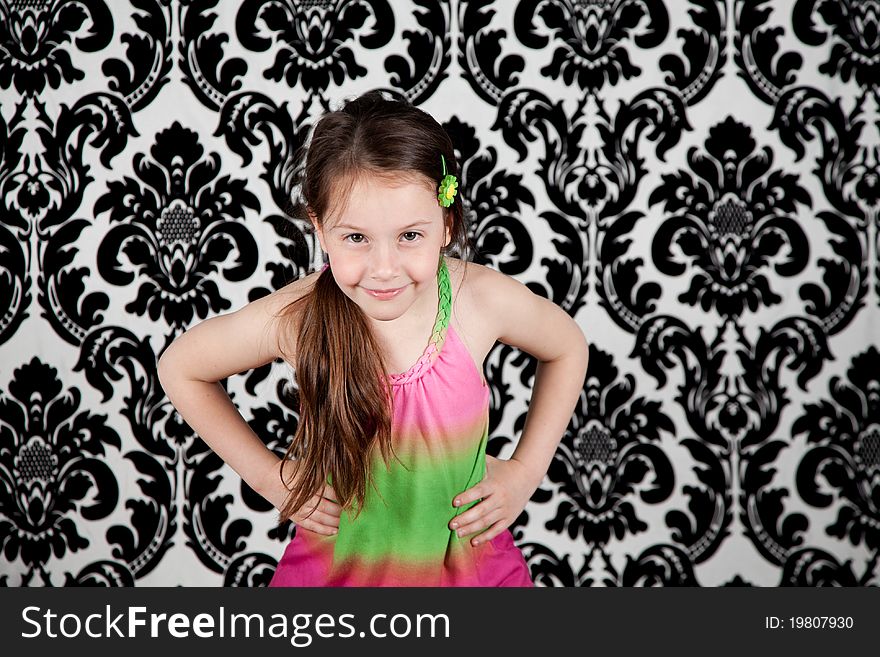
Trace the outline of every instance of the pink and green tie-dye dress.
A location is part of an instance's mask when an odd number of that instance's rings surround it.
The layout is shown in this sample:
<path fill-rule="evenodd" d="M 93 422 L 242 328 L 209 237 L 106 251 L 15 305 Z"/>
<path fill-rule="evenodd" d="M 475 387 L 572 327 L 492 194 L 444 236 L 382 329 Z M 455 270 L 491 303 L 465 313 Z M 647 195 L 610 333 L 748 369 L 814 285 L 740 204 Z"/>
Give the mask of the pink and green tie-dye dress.
<path fill-rule="evenodd" d="M 449 323 L 452 305 L 449 275 L 443 259 L 438 274 L 440 301 L 432 339 L 420 360 L 405 373 L 390 375 L 393 393 L 393 444 L 397 459 L 392 458 L 389 470 L 377 454 L 373 469 L 375 488 L 369 486 L 363 510 L 356 518 L 343 511 L 337 536 L 324 536 L 299 527 L 280 560 L 270 586 L 533 586 L 526 564 L 508 529 L 492 540 L 473 547 L 469 537 L 459 538 L 448 526 L 451 519 L 471 506 L 453 508 L 453 497 L 479 482 L 485 475 L 485 452 L 488 435 L 489 390 L 467 349 Z"/>

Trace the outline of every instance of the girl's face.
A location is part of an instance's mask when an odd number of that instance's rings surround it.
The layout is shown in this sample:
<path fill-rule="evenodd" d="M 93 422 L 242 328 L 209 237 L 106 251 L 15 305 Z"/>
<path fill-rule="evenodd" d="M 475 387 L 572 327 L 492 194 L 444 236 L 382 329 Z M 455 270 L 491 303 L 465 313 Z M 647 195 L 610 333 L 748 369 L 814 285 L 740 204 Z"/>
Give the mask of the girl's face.
<path fill-rule="evenodd" d="M 434 297 L 441 249 L 450 243 L 451 233 L 444 221 L 446 210 L 438 204 L 436 186 L 432 182 L 400 177 L 397 181 L 382 177 L 362 176 L 352 185 L 347 203 L 340 211 L 325 219 L 322 227 L 315 226 L 321 245 L 328 255 L 331 271 L 340 289 L 360 307 L 369 318 L 380 321 L 390 321 L 402 316 L 415 305 L 417 312 L 421 309 L 417 303 Z"/>

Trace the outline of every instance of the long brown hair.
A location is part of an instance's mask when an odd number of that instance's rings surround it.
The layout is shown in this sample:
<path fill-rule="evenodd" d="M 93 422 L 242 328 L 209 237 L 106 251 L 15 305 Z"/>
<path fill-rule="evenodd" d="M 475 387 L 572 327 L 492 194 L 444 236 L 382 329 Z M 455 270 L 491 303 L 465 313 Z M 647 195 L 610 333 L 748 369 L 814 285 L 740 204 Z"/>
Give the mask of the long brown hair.
<path fill-rule="evenodd" d="M 341 507 L 362 510 L 370 481 L 373 450 L 377 449 L 387 465 L 392 454 L 391 441 L 392 397 L 385 366 L 375 339 L 362 310 L 340 290 L 329 269 L 321 273 L 312 289 L 283 310 L 281 336 L 290 331 L 297 339 L 293 361 L 301 404 L 299 425 L 284 458 L 297 460 L 294 478 L 284 482 L 290 492 L 279 519 L 285 522 L 327 483 L 331 484 Z M 341 109 L 324 114 L 314 127 L 303 166 L 298 173 L 300 193 L 292 212 L 300 219 L 310 218 L 319 225 L 345 202 L 354 182 L 362 175 L 394 176 L 402 173 L 438 185 L 443 173 L 441 155 L 445 158 L 447 172 L 461 177 L 452 142 L 443 128 L 428 114 L 401 99 L 387 98 L 375 90 L 347 102 Z M 451 231 L 451 242 L 437 257 L 449 252 L 467 261 L 470 251 L 462 203 L 457 197 L 444 218 Z"/>

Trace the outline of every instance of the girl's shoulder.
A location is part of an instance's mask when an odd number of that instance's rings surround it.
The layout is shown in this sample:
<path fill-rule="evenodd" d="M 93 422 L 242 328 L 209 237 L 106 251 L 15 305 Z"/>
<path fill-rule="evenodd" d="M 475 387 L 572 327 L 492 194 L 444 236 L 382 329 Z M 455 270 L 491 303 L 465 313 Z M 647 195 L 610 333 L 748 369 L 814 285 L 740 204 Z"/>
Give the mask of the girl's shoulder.
<path fill-rule="evenodd" d="M 487 269 L 481 265 L 452 257 L 446 256 L 445 260 L 449 274 L 450 284 L 454 307 L 458 306 L 458 310 L 469 311 L 473 303 L 476 290 L 474 278 L 483 276 L 482 270 Z"/>
<path fill-rule="evenodd" d="M 206 381 L 217 381 L 232 375 L 253 369 L 287 356 L 288 334 L 284 318 L 289 315 L 290 304 L 305 294 L 313 285 L 315 277 L 307 276 L 278 290 L 251 302 L 233 312 L 214 316 L 195 325 L 176 338 L 163 354 L 161 360 L 167 364 L 173 363 L 174 368 L 191 376 Z"/>
<path fill-rule="evenodd" d="M 560 307 L 516 279 L 486 266 L 448 258 L 447 264 L 453 289 L 453 305 L 476 337 L 492 343 L 498 341 L 521 349 L 542 360 L 551 360 L 559 356 L 566 344 L 565 339 L 573 335 L 584 337 L 574 320 Z"/>
<path fill-rule="evenodd" d="M 270 327 L 273 339 L 278 346 L 278 357 L 290 360 L 295 352 L 296 322 L 298 318 L 295 303 L 311 290 L 321 273 L 315 272 L 295 280 L 257 301 L 263 305 L 262 312 L 263 316 L 269 318 Z"/>
<path fill-rule="evenodd" d="M 272 292 L 249 303 L 238 312 L 256 317 L 267 318 L 272 320 L 281 319 L 290 314 L 294 303 L 310 291 L 320 273 L 314 273 L 295 280 Z"/>
<path fill-rule="evenodd" d="M 310 291 L 319 277 L 321 272 L 319 271 L 304 276 L 289 283 L 268 295 L 270 305 L 282 307 L 298 299 Z"/>
<path fill-rule="evenodd" d="M 473 290 L 473 282 L 474 277 L 484 277 L 489 270 L 489 268 L 473 262 L 466 261 L 450 256 L 444 257 L 450 277 L 450 282 L 454 292 L 461 288 L 469 291 Z"/>
<path fill-rule="evenodd" d="M 511 301 L 511 288 L 527 288 L 514 279 L 487 266 L 450 257 L 446 257 L 446 262 L 449 273 L 454 312 L 462 326 L 479 341 L 486 341 L 490 344 L 503 333 L 503 327 L 499 315 L 505 314 L 504 305 Z"/>
<path fill-rule="evenodd" d="M 486 266 L 452 257 L 446 257 L 453 297 L 458 301 L 458 297 L 463 296 L 466 303 L 481 305 L 488 301 L 503 302 L 504 298 L 499 298 L 499 294 L 509 293 L 513 289 L 526 287 L 513 278 Z"/>

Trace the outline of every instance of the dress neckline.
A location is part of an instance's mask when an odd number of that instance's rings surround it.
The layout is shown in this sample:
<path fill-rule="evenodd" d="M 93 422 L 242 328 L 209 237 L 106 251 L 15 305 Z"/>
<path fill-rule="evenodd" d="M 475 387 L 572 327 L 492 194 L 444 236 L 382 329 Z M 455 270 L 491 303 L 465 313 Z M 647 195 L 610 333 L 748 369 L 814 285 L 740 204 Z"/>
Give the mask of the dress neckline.
<path fill-rule="evenodd" d="M 439 297 L 438 308 L 431 337 L 420 358 L 405 372 L 387 375 L 391 385 L 400 385 L 417 379 L 423 374 L 430 369 L 442 349 L 448 330 L 451 311 L 451 288 L 448 270 L 445 259 L 441 257 L 437 276 Z"/>

